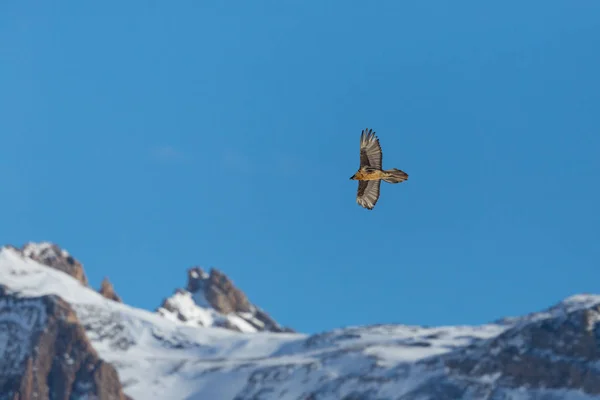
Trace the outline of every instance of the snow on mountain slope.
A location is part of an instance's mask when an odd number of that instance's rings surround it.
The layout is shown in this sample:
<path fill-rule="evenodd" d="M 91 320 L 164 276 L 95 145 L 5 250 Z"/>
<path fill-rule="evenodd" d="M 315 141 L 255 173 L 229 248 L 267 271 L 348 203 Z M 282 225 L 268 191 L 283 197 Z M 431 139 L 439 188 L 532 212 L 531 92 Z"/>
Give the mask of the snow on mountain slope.
<path fill-rule="evenodd" d="M 596 369 L 600 362 L 600 352 L 592 353 L 600 333 L 597 322 L 600 316 L 599 297 L 591 296 L 574 297 L 545 312 L 486 325 L 425 328 L 399 325 L 383 325 L 345 328 L 310 336 L 298 333 L 240 332 L 218 327 L 202 327 L 177 318 L 169 319 L 154 313 L 109 300 L 67 274 L 43 265 L 11 247 L 0 250 L 0 283 L 22 296 L 34 297 L 46 294 L 57 294 L 71 304 L 99 355 L 117 368 L 126 394 L 135 399 L 368 399 L 432 400 L 455 399 L 510 399 L 515 400 L 552 399 L 587 400 L 600 398 L 600 374 Z M 564 354 L 571 354 L 571 371 L 552 360 L 565 360 Z M 563 344 L 551 343 L 554 336 Z"/>
<path fill-rule="evenodd" d="M 235 314 L 224 315 L 213 308 L 206 299 L 203 292 L 193 293 L 186 291 L 178 291 L 165 301 L 157 311 L 162 316 L 168 319 L 175 321 L 179 320 L 193 326 L 214 327 L 231 327 L 242 332 L 257 332 L 259 329 L 242 318 Z"/>
<path fill-rule="evenodd" d="M 38 242 L 40 243 L 29 242 L 24 246 L 22 251 L 25 256 L 31 258 L 36 259 L 45 257 L 49 256 L 52 257 L 59 257 L 57 256 L 68 257 L 70 254 L 64 249 L 57 249 L 52 243 L 48 242 Z"/>
<path fill-rule="evenodd" d="M 93 345 L 102 357 L 115 365 L 119 372 L 127 393 L 135 399 L 161 398 L 163 390 L 177 390 L 173 398 L 183 398 L 195 390 L 187 387 L 185 374 L 177 374 L 176 370 L 192 361 L 203 360 L 197 369 L 198 374 L 213 365 L 210 360 L 223 360 L 234 356 L 242 360 L 268 357 L 286 343 L 301 339 L 303 335 L 266 333 L 246 336 L 222 328 L 199 329 L 176 321 L 170 321 L 157 314 L 108 300 L 98 293 L 65 273 L 45 266 L 26 256 L 15 249 L 5 247 L 0 250 L 0 284 L 5 285 L 10 291 L 26 297 L 34 297 L 49 294 L 58 295 L 71 304 L 85 328 Z"/>
<path fill-rule="evenodd" d="M 15 366 L 20 365 L 28 356 L 31 351 L 31 345 L 28 333 L 40 330 L 45 323 L 47 317 L 44 305 L 40 300 L 30 300 L 19 303 L 14 302 L 12 299 L 0 298 L 0 310 L 10 312 L 2 312 L 0 319 L 0 356 L 0 376 L 9 376 L 15 372 Z"/>
<path fill-rule="evenodd" d="M 116 400 L 126 400 L 116 369 L 110 364 L 100 358 L 88 339 L 85 331 L 69 304 L 58 296 L 44 296 L 32 298 L 23 298 L 7 293 L 4 286 L 0 286 L 0 400 L 27 399 L 87 399 L 98 398 Z"/>
<path fill-rule="evenodd" d="M 156 310 L 159 314 L 170 320 L 178 320 L 193 326 L 216 327 L 221 327 L 243 332 L 257 332 L 261 331 L 284 332 L 294 332 L 290 329 L 282 327 L 265 312 L 250 302 L 244 293 L 236 287 L 226 276 L 216 269 L 211 269 L 210 273 L 206 273 L 199 266 L 188 270 L 188 281 L 186 289 L 177 289 L 173 295 L 163 301 L 162 305 Z"/>
<path fill-rule="evenodd" d="M 64 249 L 59 248 L 57 245 L 49 242 L 42 242 L 38 243 L 30 242 L 23 246 L 20 252 L 27 257 L 39 262 L 43 264 L 62 271 L 72 276 L 77 279 L 86 286 L 89 284 L 83 268 L 82 264 L 69 254 L 69 252 Z"/>

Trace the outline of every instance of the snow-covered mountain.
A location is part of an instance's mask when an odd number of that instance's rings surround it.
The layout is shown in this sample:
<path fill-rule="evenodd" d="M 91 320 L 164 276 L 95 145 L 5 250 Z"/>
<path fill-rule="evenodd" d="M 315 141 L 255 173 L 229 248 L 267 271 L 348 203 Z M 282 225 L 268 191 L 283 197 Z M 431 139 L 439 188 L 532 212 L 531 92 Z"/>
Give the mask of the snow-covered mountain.
<path fill-rule="evenodd" d="M 283 328 L 264 311 L 250 302 L 244 293 L 240 290 L 220 271 L 212 268 L 209 274 L 197 266 L 188 270 L 188 283 L 186 289 L 177 289 L 173 295 L 165 300 L 157 312 L 168 319 L 183 321 L 193 326 L 216 327 L 222 327 L 242 332 L 270 331 L 275 332 L 294 332 L 289 328 Z"/>
<path fill-rule="evenodd" d="M 584 295 L 572 297 L 545 311 L 479 326 L 424 327 L 397 325 L 350 327 L 310 336 L 300 333 L 252 329 L 235 319 L 228 319 L 238 330 L 220 327 L 213 321 L 235 315 L 256 328 L 252 309 L 243 317 L 234 309 L 215 309 L 209 295 L 192 286 L 175 294 L 191 298 L 194 302 L 155 312 L 137 309 L 104 296 L 70 273 L 60 261 L 71 256 L 59 250 L 50 263 L 19 249 L 4 246 L 0 252 L 0 284 L 6 288 L 0 297 L 0 339 L 0 360 L 30 360 L 53 343 L 28 340 L 44 331 L 43 325 L 32 325 L 31 307 L 14 306 L 20 302 L 55 302 L 58 297 L 72 309 L 74 316 L 65 311 L 57 316 L 82 327 L 92 348 L 81 354 L 82 359 L 95 360 L 93 365 L 113 365 L 124 393 L 134 399 L 394 399 L 409 400 L 480 399 L 545 400 L 564 399 L 577 400 L 600 399 L 600 296 Z M 0 362 L 0 387 L 17 373 L 26 374 L 32 361 Z M 99 382 L 77 371 L 72 395 L 93 399 L 91 382 Z M 69 371 L 70 353 L 66 352 L 52 371 Z M 117 387 L 111 392 L 96 394 L 100 398 L 119 398 Z M 192 276 L 193 268 L 189 276 L 202 279 L 204 291 L 210 274 Z M 51 391 L 61 381 L 46 380 Z M 203 305 L 208 316 L 199 314 Z"/>

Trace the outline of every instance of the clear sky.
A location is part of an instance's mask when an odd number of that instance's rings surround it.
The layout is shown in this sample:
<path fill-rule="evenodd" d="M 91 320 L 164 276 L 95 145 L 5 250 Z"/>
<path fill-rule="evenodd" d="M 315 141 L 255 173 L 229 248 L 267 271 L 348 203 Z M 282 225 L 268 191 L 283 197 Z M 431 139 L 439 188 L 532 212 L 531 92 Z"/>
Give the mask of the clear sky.
<path fill-rule="evenodd" d="M 186 281 L 186 269 L 195 265 L 223 270 L 256 303 L 281 323 L 309 333 L 350 325 L 379 323 L 438 324 L 476 324 L 540 309 L 577 292 L 600 293 L 600 2 L 595 0 L 522 2 L 440 1 L 190 1 L 58 2 L 4 1 L 0 3 L 0 207 L 0 243 L 17 245 L 44 240 L 56 242 L 82 261 L 94 288 L 107 275 L 127 303 L 152 310 Z M 355 204 L 356 182 L 348 180 L 358 167 L 360 131 L 372 127 L 381 139 L 385 168 L 398 167 L 411 175 L 407 183 L 382 185 L 381 199 L 372 212 Z"/>

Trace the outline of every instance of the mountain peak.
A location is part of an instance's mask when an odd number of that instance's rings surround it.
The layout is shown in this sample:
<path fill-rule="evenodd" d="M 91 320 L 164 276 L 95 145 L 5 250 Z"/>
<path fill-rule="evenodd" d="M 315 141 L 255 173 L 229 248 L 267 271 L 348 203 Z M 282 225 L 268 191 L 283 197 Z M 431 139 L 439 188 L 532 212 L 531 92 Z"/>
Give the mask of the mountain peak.
<path fill-rule="evenodd" d="M 195 266 L 187 270 L 188 280 L 186 289 L 177 289 L 172 296 L 164 300 L 162 304 L 157 310 L 159 314 L 167 318 L 181 321 L 198 326 L 216 326 L 244 332 L 270 331 L 275 332 L 294 332 L 289 328 L 282 327 L 265 312 L 251 303 L 245 293 L 235 286 L 231 280 L 224 273 L 212 267 L 208 274 L 201 267 Z"/>
<path fill-rule="evenodd" d="M 122 303 L 122 299 L 119 297 L 114 288 L 112 284 L 108 279 L 107 277 L 104 277 L 103 282 L 102 280 L 101 286 L 98 292 L 106 298 L 117 302 Z"/>
<path fill-rule="evenodd" d="M 40 242 L 28 242 L 19 249 L 14 248 L 25 256 L 41 263 L 47 266 L 57 269 L 70 275 L 81 282 L 84 286 L 89 286 L 88 280 L 83 268 L 83 265 L 66 250 L 61 248 L 54 243 L 46 241 Z"/>
<path fill-rule="evenodd" d="M 210 304 L 218 311 L 225 314 L 234 312 L 243 313 L 248 313 L 252 312 L 254 307 L 252 307 L 246 295 L 239 289 L 232 282 L 225 274 L 218 270 L 213 268 L 205 281 L 204 288 L 205 294 Z"/>
<path fill-rule="evenodd" d="M 186 290 L 191 291 L 189 292 L 194 292 L 200 289 L 203 284 L 204 280 L 208 279 L 209 275 L 200 267 L 193 267 L 188 270 L 188 281 Z"/>
<path fill-rule="evenodd" d="M 23 398 L 122 398 L 128 395 L 136 399 L 164 399 L 168 389 L 168 399 L 208 398 L 264 398 L 375 399 L 386 398 L 434 400 L 443 399 L 553 399 L 586 400 L 599 399 L 600 392 L 600 296 L 584 294 L 572 296 L 540 311 L 486 325 L 429 327 L 387 324 L 345 327 L 312 335 L 294 333 L 284 334 L 264 326 L 260 330 L 261 312 L 226 275 L 215 269 L 206 272 L 200 267 L 189 268 L 187 289 L 178 289 L 157 313 L 110 301 L 73 277 L 30 258 L 12 246 L 0 251 L 0 392 L 14 395 L 17 390 Z M 48 245 L 27 248 L 30 257 L 43 258 Z M 260 334 L 233 332 L 233 330 L 248 332 L 267 331 Z M 105 279 L 105 292 L 112 285 Z"/>

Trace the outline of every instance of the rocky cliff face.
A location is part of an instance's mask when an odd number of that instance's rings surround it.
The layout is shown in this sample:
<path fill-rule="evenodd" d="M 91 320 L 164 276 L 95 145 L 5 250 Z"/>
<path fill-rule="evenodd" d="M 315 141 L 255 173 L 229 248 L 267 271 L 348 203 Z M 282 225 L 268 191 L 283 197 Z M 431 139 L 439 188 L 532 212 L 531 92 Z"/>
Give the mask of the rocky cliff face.
<path fill-rule="evenodd" d="M 124 391 L 135 399 L 153 400 L 172 399 L 255 399 L 382 400 L 600 400 L 600 296 L 588 295 L 573 296 L 546 310 L 478 326 L 427 327 L 398 325 L 357 326 L 311 335 L 284 332 L 270 317 L 262 317 L 259 309 L 220 271 L 193 268 L 188 271 L 188 284 L 168 299 L 158 313 L 137 309 L 113 300 L 118 297 L 107 280 L 99 293 L 75 278 L 26 256 L 22 249 L 4 249 L 0 250 L 0 281 L 10 292 L 0 291 L 0 400 L 89 398 L 122 399 Z M 210 329 L 214 326 L 224 326 L 231 329 Z"/>
<path fill-rule="evenodd" d="M 269 397 L 275 399 L 293 392 L 314 399 L 343 399 L 452 400 L 583 400 L 600 399 L 600 296 L 574 296 L 545 311 L 492 324 L 475 327 L 442 327 L 438 328 L 406 327 L 394 325 L 348 328 L 311 336 L 304 342 L 305 350 L 317 355 L 310 364 L 300 363 L 267 366 L 254 371 L 254 378 L 240 394 L 240 398 L 252 398 L 268 391 Z M 299 381 L 311 383 L 298 390 L 293 386 Z"/>
<path fill-rule="evenodd" d="M 282 332 L 294 332 L 289 328 L 281 326 L 264 311 L 251 303 L 245 294 L 233 284 L 229 278 L 217 269 L 212 269 L 207 274 L 201 267 L 194 267 L 188 270 L 188 281 L 186 289 L 178 289 L 173 296 L 165 300 L 157 310 L 159 314 L 171 319 L 187 322 L 193 325 L 222 327 L 238 331 L 253 332 L 259 331 Z"/>
<path fill-rule="evenodd" d="M 464 349 L 443 359 L 444 364 L 457 376 L 466 378 L 493 376 L 496 386 L 516 389 L 522 387 L 545 389 L 579 390 L 589 395 L 600 396 L 600 305 L 596 304 L 572 310 L 573 298 L 543 313 L 531 315 L 514 320 L 512 327 L 496 337 L 480 345 Z"/>
<path fill-rule="evenodd" d="M 69 304 L 55 296 L 46 296 L 30 298 L 22 298 L 9 294 L 4 287 L 0 287 L 0 399 L 65 399 L 94 398 L 106 400 L 123 400 L 127 399 L 123 392 L 117 371 L 109 364 L 100 359 L 88 340 L 85 332 Z"/>
<path fill-rule="evenodd" d="M 111 282 L 105 277 L 102 282 L 101 284 L 101 288 L 99 289 L 99 293 L 109 300 L 112 300 L 121 303 L 123 302 L 116 292 Z"/>
<path fill-rule="evenodd" d="M 236 312 L 247 313 L 251 311 L 251 305 L 244 293 L 234 285 L 228 277 L 216 269 L 211 269 L 208 276 L 199 266 L 188 270 L 188 279 L 187 290 L 193 293 L 196 293 L 203 290 L 207 301 L 219 312 L 225 314 Z"/>
<path fill-rule="evenodd" d="M 29 242 L 20 249 L 15 249 L 22 253 L 23 255 L 41 263 L 42 264 L 57 269 L 70 275 L 81 282 L 83 285 L 88 286 L 88 280 L 85 274 L 82 264 L 72 256 L 66 250 L 62 249 L 57 245 L 49 242 L 45 242 L 37 243 Z"/>

